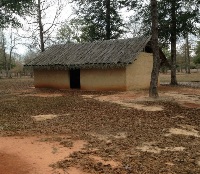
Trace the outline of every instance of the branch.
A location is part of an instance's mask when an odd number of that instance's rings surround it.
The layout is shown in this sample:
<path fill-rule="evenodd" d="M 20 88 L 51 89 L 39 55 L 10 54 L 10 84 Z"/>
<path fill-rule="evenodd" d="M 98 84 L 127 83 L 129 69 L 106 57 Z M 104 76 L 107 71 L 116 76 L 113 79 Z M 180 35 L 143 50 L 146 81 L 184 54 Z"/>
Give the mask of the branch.
<path fill-rule="evenodd" d="M 48 29 L 43 32 L 46 33 L 55 25 L 56 18 L 57 20 L 60 15 L 63 9 L 63 6 L 60 5 L 60 1 L 58 1 L 58 5 L 57 3 L 58 7 L 58 10 L 57 8 L 56 13 L 52 22 L 52 24 Z"/>

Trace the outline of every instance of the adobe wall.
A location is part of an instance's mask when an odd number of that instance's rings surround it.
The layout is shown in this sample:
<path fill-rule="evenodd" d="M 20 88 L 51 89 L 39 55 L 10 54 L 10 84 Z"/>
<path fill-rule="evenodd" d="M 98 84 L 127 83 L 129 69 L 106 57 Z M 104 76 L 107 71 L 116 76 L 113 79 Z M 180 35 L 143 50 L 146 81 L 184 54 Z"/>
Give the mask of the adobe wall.
<path fill-rule="evenodd" d="M 65 89 L 69 89 L 70 87 L 69 72 L 66 70 L 43 70 L 35 69 L 34 72 L 34 86 L 40 88 L 52 88 Z"/>
<path fill-rule="evenodd" d="M 81 75 L 80 80 L 81 78 L 81 89 L 86 90 L 96 90 L 100 91 L 105 90 L 126 90 L 126 81 L 125 68 L 118 68 L 114 69 L 82 69 L 80 73 Z"/>
<path fill-rule="evenodd" d="M 105 69 L 80 69 L 80 83 L 81 89 L 86 90 L 95 90 L 99 91 L 108 90 L 115 90 L 122 91 L 126 90 L 143 89 L 149 88 L 153 63 L 153 55 L 150 53 L 145 53 L 143 52 L 138 55 L 136 60 L 125 68 Z M 66 89 L 70 89 L 70 76 L 68 70 L 44 70 L 34 69 L 34 83 L 35 87 L 42 88 L 49 88 Z"/>
<path fill-rule="evenodd" d="M 150 84 L 152 67 L 153 67 L 153 55 L 152 53 L 148 53 L 142 52 L 137 56 L 137 60 L 134 61 L 133 64 L 128 65 L 126 69 L 126 80 L 127 90 L 140 89 L 145 89 L 149 88 Z"/>

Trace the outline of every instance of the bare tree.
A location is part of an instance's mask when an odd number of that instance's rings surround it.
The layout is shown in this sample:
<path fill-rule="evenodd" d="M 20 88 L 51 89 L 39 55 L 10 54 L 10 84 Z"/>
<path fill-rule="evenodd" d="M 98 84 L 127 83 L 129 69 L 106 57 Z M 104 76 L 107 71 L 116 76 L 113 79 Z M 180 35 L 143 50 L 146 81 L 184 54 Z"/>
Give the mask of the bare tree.
<path fill-rule="evenodd" d="M 37 15 L 38 20 L 37 18 L 38 22 L 39 30 L 40 42 L 40 46 L 41 52 L 45 51 L 44 42 L 44 37 L 43 32 L 44 34 L 44 29 L 42 21 L 42 13 L 41 4 L 41 0 L 38 0 L 37 8 L 38 12 L 37 13 L 38 17 Z"/>
<path fill-rule="evenodd" d="M 153 58 L 153 67 L 151 75 L 151 79 L 149 91 L 149 96 L 155 98 L 159 97 L 158 96 L 158 89 L 157 91 L 158 83 L 158 79 L 160 64 L 159 50 L 158 39 L 158 22 L 157 5 L 157 1 L 155 0 L 151 0 L 151 6 L 152 24 L 152 40 Z"/>
<path fill-rule="evenodd" d="M 10 29 L 8 34 L 9 35 L 5 37 L 4 31 L 2 30 L 1 29 L 0 38 L 0 47 L 3 53 L 3 69 L 6 73 L 6 77 L 12 78 L 11 77 L 11 70 L 13 67 L 13 63 L 16 56 L 17 55 L 14 51 L 19 43 L 20 38 L 16 36 L 17 35 L 13 32 L 12 25 L 10 25 Z"/>
<path fill-rule="evenodd" d="M 7 75 L 8 69 L 7 59 L 6 50 L 6 40 L 3 29 L 1 29 L 0 32 L 0 46 L 2 53 L 2 66 L 3 68 L 6 72 Z"/>
<path fill-rule="evenodd" d="M 176 49 L 177 33 L 177 25 L 176 20 L 177 22 L 176 11 L 176 1 L 171 1 L 171 26 L 170 24 L 171 34 L 170 40 L 171 42 L 171 83 L 169 84 L 174 85 L 178 85 L 176 75 Z"/>
<path fill-rule="evenodd" d="M 12 27 L 10 28 L 10 32 L 9 36 L 10 34 L 8 46 L 9 52 L 9 57 L 6 64 L 7 64 L 8 68 L 6 70 L 7 77 L 11 78 L 12 61 L 13 57 L 13 52 L 15 48 L 16 50 L 16 46 L 19 44 L 18 40 L 19 42 L 20 38 L 16 36 L 13 32 Z"/>
<path fill-rule="evenodd" d="M 30 12 L 30 16 L 25 19 L 27 21 L 28 27 L 26 30 L 26 33 L 31 33 L 31 34 L 24 36 L 24 35 L 20 37 L 26 38 L 30 40 L 30 38 L 33 42 L 27 45 L 30 48 L 36 48 L 42 52 L 46 50 L 44 49 L 53 43 L 54 43 L 54 32 L 61 23 L 61 21 L 59 17 L 66 3 L 66 1 L 62 0 L 36 0 L 33 8 L 35 9 L 34 12 Z M 24 28 L 26 27 L 25 25 Z"/>
<path fill-rule="evenodd" d="M 186 73 L 190 74 L 190 54 L 189 50 L 190 52 L 189 48 L 189 44 L 188 33 L 186 35 L 186 46 L 185 55 L 186 63 L 185 61 L 186 67 Z"/>
<path fill-rule="evenodd" d="M 60 27 L 57 32 L 56 35 L 56 43 L 61 44 L 63 44 L 73 42 L 81 42 L 81 37 L 80 39 L 81 33 L 81 31 L 80 33 L 82 26 L 82 20 L 74 18 L 69 21 L 66 20 Z"/>
<path fill-rule="evenodd" d="M 110 26 L 111 18 L 110 14 L 111 16 L 110 9 L 111 11 L 110 6 L 110 0 L 106 0 L 106 40 L 110 40 L 111 36 L 111 27 Z"/>

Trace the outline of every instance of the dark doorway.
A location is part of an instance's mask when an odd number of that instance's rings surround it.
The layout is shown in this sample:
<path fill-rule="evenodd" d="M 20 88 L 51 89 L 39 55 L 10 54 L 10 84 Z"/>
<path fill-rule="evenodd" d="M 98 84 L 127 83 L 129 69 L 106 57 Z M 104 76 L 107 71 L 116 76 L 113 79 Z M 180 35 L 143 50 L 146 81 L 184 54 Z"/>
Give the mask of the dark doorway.
<path fill-rule="evenodd" d="M 73 88 L 80 89 L 80 69 L 73 69 L 75 70 L 70 70 L 70 88 Z"/>

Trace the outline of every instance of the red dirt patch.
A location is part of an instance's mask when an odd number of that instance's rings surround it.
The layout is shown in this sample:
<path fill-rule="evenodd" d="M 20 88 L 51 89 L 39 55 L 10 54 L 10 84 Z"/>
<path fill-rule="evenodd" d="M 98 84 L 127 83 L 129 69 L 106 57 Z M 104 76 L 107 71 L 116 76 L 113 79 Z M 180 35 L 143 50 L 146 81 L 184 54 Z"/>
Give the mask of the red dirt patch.
<path fill-rule="evenodd" d="M 12 154 L 8 154 L 0 152 L 0 174 L 29 174 L 29 172 L 31 169 L 31 168 L 30 164 L 29 164 L 18 156 L 19 155 Z"/>
<path fill-rule="evenodd" d="M 1 156 L 0 165 L 0 174 L 55 174 L 59 173 L 60 174 L 64 174 L 65 171 L 57 169 L 53 169 L 50 165 L 57 162 L 57 161 L 62 160 L 73 152 L 78 151 L 82 149 L 85 143 L 81 140 L 73 141 L 73 147 L 71 148 L 64 147 L 57 142 L 53 142 L 45 141 L 45 137 L 0 137 L 0 158 Z M 82 174 L 80 170 L 79 174 Z M 71 174 L 77 174 L 72 172 Z"/>

